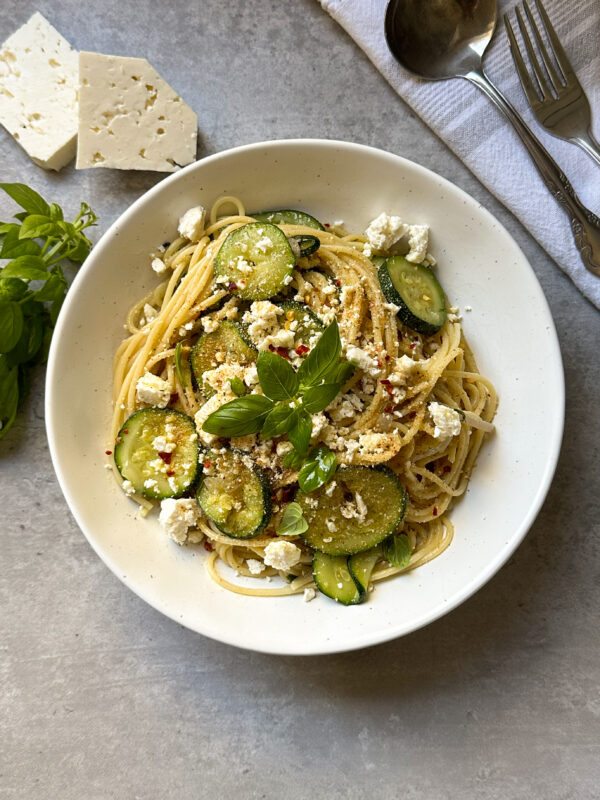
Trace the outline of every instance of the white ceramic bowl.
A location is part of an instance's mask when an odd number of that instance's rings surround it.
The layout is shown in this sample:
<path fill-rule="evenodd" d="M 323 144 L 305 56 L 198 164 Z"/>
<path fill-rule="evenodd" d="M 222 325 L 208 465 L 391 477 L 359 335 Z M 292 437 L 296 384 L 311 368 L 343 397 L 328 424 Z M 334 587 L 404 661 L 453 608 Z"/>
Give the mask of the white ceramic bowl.
<path fill-rule="evenodd" d="M 439 176 L 403 158 L 360 145 L 333 141 L 295 140 L 261 143 L 237 148 L 207 158 L 162 181 L 124 212 L 98 243 L 74 281 L 61 314 L 52 345 L 47 374 L 46 417 L 50 449 L 60 484 L 76 521 L 100 557 L 127 586 L 164 614 L 200 633 L 240 647 L 280 654 L 313 654 L 350 650 L 401 636 L 445 614 L 481 587 L 504 563 L 524 537 L 547 493 L 558 456 L 563 427 L 564 391 L 561 358 L 553 323 L 541 289 L 522 253 L 505 229 L 471 197 Z M 495 382 L 500 398 L 496 435 L 483 448 L 468 493 L 451 514 L 456 528 L 454 543 L 440 558 L 407 575 L 377 586 L 366 604 L 346 609 L 322 596 L 307 604 L 300 596 L 273 599 L 246 597 L 227 592 L 211 582 L 204 568 L 205 550 L 180 549 L 162 533 L 154 516 L 142 521 L 105 466 L 111 408 L 111 361 L 121 337 L 127 308 L 157 282 L 147 256 L 157 244 L 174 237 L 179 216 L 193 204 L 209 206 L 220 194 L 238 194 L 250 210 L 286 207 L 305 209 L 324 221 L 343 218 L 348 229 L 361 231 L 382 210 L 432 227 L 432 251 L 438 261 L 438 275 L 452 303 L 464 310 L 464 328 L 483 372 Z"/>

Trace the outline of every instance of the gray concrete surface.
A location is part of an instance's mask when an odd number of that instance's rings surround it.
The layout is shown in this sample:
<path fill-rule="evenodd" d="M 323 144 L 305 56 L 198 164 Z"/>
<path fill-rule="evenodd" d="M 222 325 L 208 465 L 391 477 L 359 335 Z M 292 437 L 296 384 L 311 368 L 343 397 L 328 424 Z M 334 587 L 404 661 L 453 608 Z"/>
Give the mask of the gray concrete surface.
<path fill-rule="evenodd" d="M 599 316 L 510 214 L 500 207 L 430 131 L 406 109 L 363 55 L 313 0 L 186 3 L 182 0 L 101 2 L 0 1 L 2 38 L 38 8 L 79 48 L 148 57 L 198 112 L 202 155 L 243 143 L 278 137 L 314 136 L 355 140 L 397 152 L 432 168 L 470 192 L 501 220 L 527 254 L 548 298 L 559 333 L 567 377 L 567 415 L 564 445 L 551 492 L 530 534 L 504 569 L 481 591 L 449 616 L 406 638 L 352 654 L 318 658 L 277 658 L 240 651 L 201 637 L 160 616 L 125 588 L 95 556 L 70 515 L 51 468 L 43 421 L 43 368 L 36 373 L 33 391 L 11 434 L 0 443 L 2 711 L 0 734 L 0 797 L 9 800 L 66 800 L 228 798 L 366 798 L 370 800 L 450 798 L 580 800 L 600 797 L 599 468 Z M 131 201 L 160 179 L 160 175 L 102 170 L 45 174 L 1 132 L 1 179 L 27 181 L 72 211 L 84 197 L 99 212 L 101 233 Z"/>

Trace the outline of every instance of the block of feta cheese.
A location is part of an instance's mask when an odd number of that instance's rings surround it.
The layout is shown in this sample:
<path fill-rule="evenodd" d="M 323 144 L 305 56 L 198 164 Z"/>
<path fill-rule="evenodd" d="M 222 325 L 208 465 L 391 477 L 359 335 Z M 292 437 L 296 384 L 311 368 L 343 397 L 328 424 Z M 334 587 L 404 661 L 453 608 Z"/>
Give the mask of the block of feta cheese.
<path fill-rule="evenodd" d="M 30 19 L 4 42 L 0 50 L 0 121 L 36 164 L 47 169 L 59 170 L 75 157 L 78 122 L 78 55 L 68 41 L 37 11 Z"/>
<path fill-rule="evenodd" d="M 149 63 L 146 59 L 106 55 L 82 51 L 79 55 L 79 123 L 76 168 L 102 167 L 173 172 L 196 159 L 197 117 L 193 111 Z"/>

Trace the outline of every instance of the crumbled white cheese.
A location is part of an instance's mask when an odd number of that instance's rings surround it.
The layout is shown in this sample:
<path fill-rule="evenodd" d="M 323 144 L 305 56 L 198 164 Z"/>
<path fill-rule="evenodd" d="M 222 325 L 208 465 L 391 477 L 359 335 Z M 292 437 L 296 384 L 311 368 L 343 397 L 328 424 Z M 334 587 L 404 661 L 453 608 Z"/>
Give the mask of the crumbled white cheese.
<path fill-rule="evenodd" d="M 149 489 L 153 489 L 157 487 L 158 487 L 158 483 L 155 479 L 149 478 L 144 481 L 144 488 Z"/>
<path fill-rule="evenodd" d="M 424 361 L 419 362 L 406 355 L 404 355 L 396 359 L 392 372 L 388 375 L 388 379 L 393 386 L 403 386 L 406 382 L 408 378 L 419 366 L 424 364 Z"/>
<path fill-rule="evenodd" d="M 206 211 L 203 206 L 199 205 L 187 210 L 179 220 L 178 227 L 178 231 L 181 236 L 193 242 L 198 242 L 201 238 L 205 227 Z"/>
<path fill-rule="evenodd" d="M 265 569 L 264 563 L 257 559 L 250 558 L 246 560 L 246 564 L 248 569 L 252 575 L 260 575 Z"/>
<path fill-rule="evenodd" d="M 315 599 L 317 593 L 316 592 L 315 588 L 314 588 L 310 586 L 304 589 L 304 595 L 303 593 L 304 602 L 309 602 Z"/>
<path fill-rule="evenodd" d="M 159 522 L 169 537 L 173 539 L 177 544 L 182 545 L 191 539 L 188 534 L 189 529 L 197 525 L 200 517 L 200 510 L 197 502 L 193 499 L 178 499 L 168 498 L 161 501 L 161 508 L 159 516 Z M 198 541 L 201 537 L 196 536 L 194 541 Z"/>
<path fill-rule="evenodd" d="M 210 316 L 201 318 L 201 323 L 203 328 L 206 333 L 211 333 L 217 330 L 219 325 L 219 321 L 215 318 Z"/>
<path fill-rule="evenodd" d="M 157 316 L 158 312 L 151 304 L 145 303 L 143 310 L 143 320 L 142 324 L 146 324 L 154 320 Z"/>
<path fill-rule="evenodd" d="M 276 446 L 276 453 L 278 457 L 282 458 L 289 452 L 293 449 L 293 445 L 289 441 L 283 440 L 278 442 Z"/>
<path fill-rule="evenodd" d="M 265 549 L 264 563 L 269 566 L 281 571 L 288 571 L 298 563 L 301 557 L 301 549 L 291 542 L 283 541 L 275 541 L 268 544 Z"/>
<path fill-rule="evenodd" d="M 401 218 L 397 216 L 391 216 L 383 212 L 370 222 L 365 232 L 367 240 L 367 245 L 364 251 L 366 255 L 370 256 L 373 251 L 387 251 L 407 233 L 408 226 L 402 222 Z"/>
<path fill-rule="evenodd" d="M 158 274 L 164 273 L 167 269 L 165 262 L 160 258 L 156 257 L 152 259 L 151 265 L 152 269 Z"/>
<path fill-rule="evenodd" d="M 325 488 L 325 493 L 328 497 L 332 496 L 337 484 L 335 480 L 333 480 L 328 484 L 326 490 Z"/>
<path fill-rule="evenodd" d="M 196 159 L 197 118 L 194 112 L 144 58 L 130 58 L 82 51 L 79 55 L 79 121 L 76 168 L 105 167 L 173 172 Z"/>
<path fill-rule="evenodd" d="M 123 491 L 129 496 L 135 494 L 135 490 L 132 483 L 128 480 L 124 480 L 121 486 L 122 486 Z"/>
<path fill-rule="evenodd" d="M 407 260 L 414 263 L 420 263 L 426 258 L 429 239 L 429 226 L 425 225 L 410 225 L 408 232 L 408 242 L 410 250 L 406 255 Z"/>
<path fill-rule="evenodd" d="M 59 170 L 75 157 L 78 122 L 78 55 L 68 42 L 40 13 L 36 12 L 27 22 L 5 40 L 0 50 L 0 122 L 36 164 L 46 169 Z"/>
<path fill-rule="evenodd" d="M 461 417 L 459 413 L 446 405 L 435 402 L 431 402 L 428 407 L 429 412 L 435 425 L 434 434 L 434 438 L 443 438 L 456 436 L 461 432 Z"/>
<path fill-rule="evenodd" d="M 316 414 L 312 415 L 312 426 L 311 441 L 316 441 L 323 431 L 325 427 L 329 424 L 327 419 L 323 413 L 324 412 L 319 412 Z"/>
<path fill-rule="evenodd" d="M 158 452 L 171 453 L 176 449 L 177 445 L 173 438 L 160 435 L 155 437 L 152 443 L 152 448 Z"/>
<path fill-rule="evenodd" d="M 329 531 L 333 533 L 337 531 L 337 526 L 334 520 L 332 519 L 327 519 L 326 522 L 326 526 Z"/>
<path fill-rule="evenodd" d="M 163 408 L 167 406 L 170 400 L 171 392 L 171 385 L 160 377 L 146 371 L 138 380 L 136 384 L 136 395 L 139 402 L 149 405 Z"/>
<path fill-rule="evenodd" d="M 271 239 L 267 236 L 264 236 L 256 242 L 255 247 L 260 253 L 266 254 L 268 250 L 272 249 L 273 243 Z"/>
<path fill-rule="evenodd" d="M 364 350 L 351 344 L 346 350 L 346 357 L 348 361 L 367 373 L 373 377 L 375 377 L 381 373 L 376 359 L 372 357 Z"/>

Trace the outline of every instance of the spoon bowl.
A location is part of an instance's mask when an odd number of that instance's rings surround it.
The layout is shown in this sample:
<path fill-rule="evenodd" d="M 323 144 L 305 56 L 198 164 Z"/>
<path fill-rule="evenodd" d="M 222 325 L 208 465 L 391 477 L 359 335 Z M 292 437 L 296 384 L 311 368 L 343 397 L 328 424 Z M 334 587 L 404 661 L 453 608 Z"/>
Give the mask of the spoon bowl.
<path fill-rule="evenodd" d="M 389 48 L 401 65 L 414 74 L 430 80 L 440 80 L 456 77 L 463 77 L 480 67 L 482 56 L 493 35 L 497 19 L 497 0 L 389 0 L 385 19 L 385 35 Z"/>

